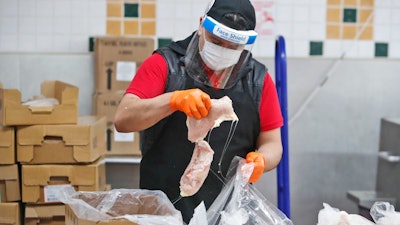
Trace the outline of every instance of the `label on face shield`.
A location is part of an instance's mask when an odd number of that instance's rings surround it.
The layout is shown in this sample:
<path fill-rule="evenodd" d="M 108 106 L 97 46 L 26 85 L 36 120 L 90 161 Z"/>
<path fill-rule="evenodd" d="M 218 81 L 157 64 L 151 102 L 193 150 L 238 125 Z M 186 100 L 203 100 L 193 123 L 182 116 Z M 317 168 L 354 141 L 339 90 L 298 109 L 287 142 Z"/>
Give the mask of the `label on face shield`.
<path fill-rule="evenodd" d="M 229 41 L 233 43 L 244 45 L 247 44 L 252 44 L 254 43 L 257 36 L 256 32 L 252 30 L 248 31 L 241 31 L 235 30 L 224 25 L 218 22 L 212 18 L 207 16 L 206 16 L 203 21 L 203 26 L 206 30 L 215 35 L 225 40 Z"/>

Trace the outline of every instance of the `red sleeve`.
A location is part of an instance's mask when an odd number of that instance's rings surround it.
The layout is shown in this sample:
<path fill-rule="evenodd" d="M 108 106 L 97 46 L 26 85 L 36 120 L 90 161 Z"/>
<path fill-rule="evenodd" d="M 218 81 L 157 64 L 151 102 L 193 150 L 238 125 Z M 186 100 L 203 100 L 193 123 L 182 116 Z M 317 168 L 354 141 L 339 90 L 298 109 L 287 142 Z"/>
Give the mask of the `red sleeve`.
<path fill-rule="evenodd" d="M 154 53 L 141 64 L 125 93 L 129 93 L 134 94 L 141 98 L 151 98 L 162 94 L 165 92 L 165 88 L 168 71 L 167 65 L 165 59 L 159 53 Z"/>
<path fill-rule="evenodd" d="M 283 126 L 283 118 L 281 113 L 279 101 L 275 85 L 268 72 L 265 78 L 262 92 L 262 96 L 260 106 L 260 119 L 261 131 L 266 131 L 274 129 Z"/>

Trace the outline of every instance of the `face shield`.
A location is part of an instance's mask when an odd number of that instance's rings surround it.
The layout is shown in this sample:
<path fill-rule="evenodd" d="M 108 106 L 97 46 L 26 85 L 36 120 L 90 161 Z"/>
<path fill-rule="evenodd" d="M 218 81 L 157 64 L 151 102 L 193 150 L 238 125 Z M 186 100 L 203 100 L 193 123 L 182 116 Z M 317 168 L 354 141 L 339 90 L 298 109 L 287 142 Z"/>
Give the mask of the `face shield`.
<path fill-rule="evenodd" d="M 244 74 L 243 70 L 247 62 L 249 56 L 257 35 L 256 31 L 246 31 L 236 30 L 226 26 L 218 22 L 209 16 L 205 16 L 202 21 L 201 27 L 193 37 L 186 52 L 185 63 L 186 70 L 189 76 L 205 85 L 219 89 L 229 89 L 241 78 L 239 74 Z"/>

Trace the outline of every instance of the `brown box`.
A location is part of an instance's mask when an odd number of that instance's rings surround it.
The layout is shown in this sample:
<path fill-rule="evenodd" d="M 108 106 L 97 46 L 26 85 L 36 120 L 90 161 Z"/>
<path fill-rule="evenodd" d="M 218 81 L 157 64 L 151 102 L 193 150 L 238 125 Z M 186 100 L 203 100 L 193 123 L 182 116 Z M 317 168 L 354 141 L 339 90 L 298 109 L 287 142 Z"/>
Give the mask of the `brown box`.
<path fill-rule="evenodd" d="M 95 104 L 94 111 L 96 115 L 102 116 L 106 116 L 108 124 L 108 126 L 112 124 L 114 120 L 115 114 L 125 91 L 109 91 L 111 92 L 97 93 L 93 96 L 93 101 Z"/>
<path fill-rule="evenodd" d="M 106 155 L 120 155 L 135 156 L 139 156 L 141 155 L 140 146 L 140 132 L 121 133 L 115 130 L 115 129 L 114 125 L 112 125 L 107 128 L 106 136 L 107 134 L 107 148 Z"/>
<path fill-rule="evenodd" d="M 16 162 L 15 139 L 15 131 L 14 127 L 8 126 L 4 126 L 0 125 L 0 164 L 15 164 Z"/>
<path fill-rule="evenodd" d="M 21 200 L 20 187 L 20 183 L 18 165 L 16 164 L 12 164 L 14 165 L 0 165 L 0 202 L 10 202 L 17 201 Z"/>
<path fill-rule="evenodd" d="M 55 99 L 60 103 L 58 105 L 42 106 L 32 106 L 24 105 L 21 99 L 21 91 L 14 89 L 0 89 L 0 123 L 6 126 L 21 125 L 48 124 L 76 124 L 78 117 L 78 88 L 72 85 L 58 81 L 52 81 L 48 80 L 41 83 L 41 94 L 44 98 Z"/>
<path fill-rule="evenodd" d="M 22 185 L 22 201 L 26 203 L 59 203 L 57 195 L 62 187 L 69 186 L 73 186 L 76 190 L 85 191 L 102 191 L 106 189 L 105 162 L 103 157 L 92 164 L 78 165 L 56 165 L 52 164 L 44 165 L 22 165 L 22 176 L 21 181 Z"/>
<path fill-rule="evenodd" d="M 93 162 L 106 153 L 106 128 L 107 124 L 105 116 L 80 116 L 76 125 L 71 124 L 61 125 L 40 125 L 22 126 L 17 128 L 17 153 L 18 161 L 24 164 L 63 164 L 88 163 Z"/>
<path fill-rule="evenodd" d="M 95 68 L 96 92 L 100 92 L 124 90 L 128 87 L 138 68 L 145 59 L 151 55 L 154 50 L 154 39 L 142 37 L 96 37 L 94 43 Z"/>
<path fill-rule="evenodd" d="M 0 224 L 3 225 L 19 225 L 21 224 L 20 219 L 20 215 L 21 215 L 20 211 L 20 207 L 19 203 L 0 203 Z"/>
<path fill-rule="evenodd" d="M 156 195 L 154 191 L 150 192 L 147 190 L 131 189 L 126 192 L 117 190 L 113 190 L 110 192 L 103 192 L 95 193 L 91 192 L 85 193 L 81 193 L 71 200 L 72 204 L 66 204 L 66 217 L 65 219 L 66 225 L 129 225 L 148 224 L 154 224 L 149 222 L 153 219 L 155 224 L 164 224 L 169 225 L 174 224 L 182 224 L 181 212 L 177 211 L 164 193 L 162 196 L 160 190 Z M 127 216 L 136 216 L 138 215 L 142 215 L 142 216 L 137 217 L 137 223 L 122 217 Z M 104 199 L 111 199 L 114 201 L 101 201 Z M 102 207 L 98 207 L 102 204 Z"/>
<path fill-rule="evenodd" d="M 25 225 L 64 225 L 65 223 L 65 205 L 63 204 L 44 204 L 40 205 L 26 205 L 25 208 Z"/>
<path fill-rule="evenodd" d="M 107 120 L 107 129 L 106 134 L 107 146 L 107 150 L 106 155 L 128 155 L 139 156 L 141 155 L 140 146 L 140 136 L 139 132 L 121 133 L 116 131 L 114 127 L 114 117 L 121 99 L 125 91 L 115 91 L 113 92 L 96 93 L 94 96 L 95 108 L 96 115 L 101 116 L 106 116 Z"/>

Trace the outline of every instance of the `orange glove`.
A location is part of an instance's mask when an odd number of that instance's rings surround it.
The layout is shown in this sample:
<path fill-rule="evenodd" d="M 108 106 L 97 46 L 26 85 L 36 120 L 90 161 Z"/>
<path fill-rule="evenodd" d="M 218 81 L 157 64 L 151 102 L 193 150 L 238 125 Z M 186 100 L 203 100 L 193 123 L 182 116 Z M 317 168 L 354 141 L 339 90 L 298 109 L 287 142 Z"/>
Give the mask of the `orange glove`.
<path fill-rule="evenodd" d="M 249 182 L 252 183 L 257 182 L 261 177 L 264 172 L 264 168 L 266 163 L 266 159 L 264 155 L 262 153 L 256 152 L 249 152 L 246 156 L 246 162 L 248 163 L 253 162 L 254 164 L 254 168 L 252 173 L 249 179 Z"/>
<path fill-rule="evenodd" d="M 211 107 L 211 103 L 210 96 L 204 92 L 197 88 L 193 89 L 178 91 L 174 91 L 170 99 L 170 105 L 171 109 L 180 111 L 184 112 L 187 116 L 191 117 L 195 117 L 196 119 L 200 119 L 206 117 Z"/>

